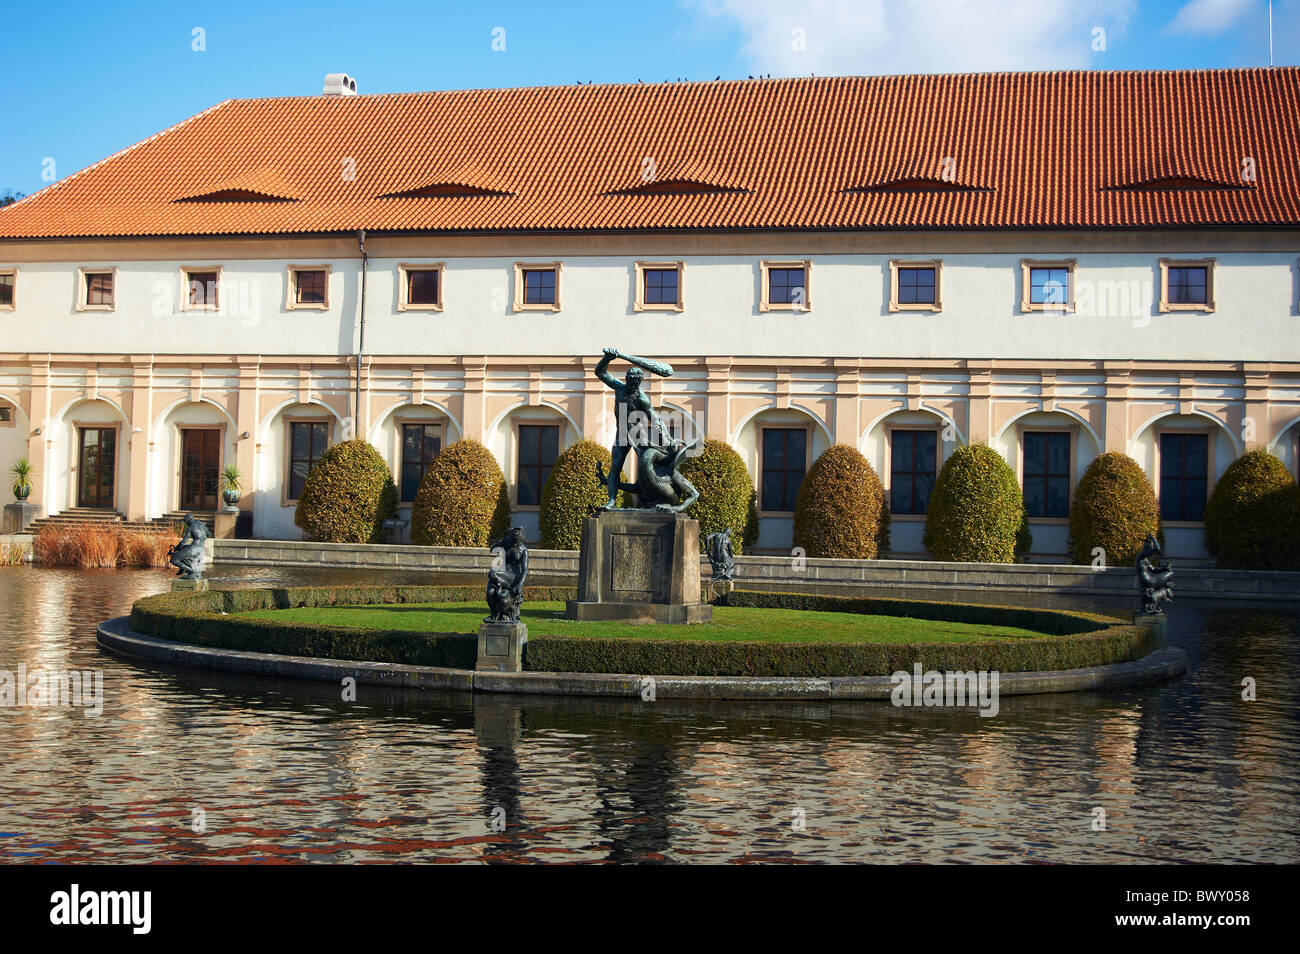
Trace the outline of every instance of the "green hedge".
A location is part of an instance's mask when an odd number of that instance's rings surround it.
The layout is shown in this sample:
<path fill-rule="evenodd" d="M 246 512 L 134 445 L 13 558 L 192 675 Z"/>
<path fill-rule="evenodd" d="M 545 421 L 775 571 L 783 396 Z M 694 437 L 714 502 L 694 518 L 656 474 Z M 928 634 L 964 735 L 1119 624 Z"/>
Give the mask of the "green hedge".
<path fill-rule="evenodd" d="M 535 671 L 678 675 L 823 676 L 888 675 L 921 662 L 926 669 L 1028 671 L 1080 668 L 1138 659 L 1153 649 L 1147 630 L 1098 615 L 1071 611 L 895 599 L 863 599 L 813 595 L 736 591 L 720 601 L 720 605 L 872 614 L 1028 628 L 1051 634 L 1042 638 L 951 644 L 901 644 L 731 643 L 681 639 L 603 638 L 540 636 L 528 640 L 524 668 Z M 138 600 L 131 611 L 133 631 L 175 641 L 227 649 L 327 658 L 473 669 L 477 640 L 473 634 L 387 631 L 251 618 L 237 614 L 255 610 L 300 607 L 452 602 L 482 599 L 482 587 L 393 586 L 389 587 L 307 587 L 163 594 Z M 528 587 L 525 592 L 527 601 L 566 600 L 575 596 L 572 587 Z"/>
<path fill-rule="evenodd" d="M 352 439 L 329 447 L 308 474 L 295 510 L 294 521 L 312 540 L 335 543 L 356 543 L 377 542 L 380 538 L 382 521 L 395 515 L 397 510 L 397 493 L 389 467 L 377 450 L 364 439 Z"/>
<path fill-rule="evenodd" d="M 544 549 L 578 550 L 580 545 L 583 519 L 593 514 L 608 501 L 607 489 L 598 479 L 598 464 L 607 474 L 612 462 L 611 451 L 591 440 L 580 440 L 564 450 L 557 458 L 541 494 L 539 518 L 540 544 Z M 621 507 L 623 494 L 620 490 L 615 501 Z"/>
<path fill-rule="evenodd" d="M 809 558 L 875 559 L 882 527 L 883 486 L 872 466 L 860 452 L 846 444 L 835 444 L 822 453 L 807 472 L 797 491 L 793 521 L 793 544 L 803 549 Z"/>
<path fill-rule="evenodd" d="M 1221 568 L 1300 571 L 1300 487 L 1280 459 L 1264 450 L 1254 450 L 1235 460 L 1217 481 L 1205 510 L 1205 537 L 1207 550 L 1216 557 Z"/>
<path fill-rule="evenodd" d="M 1132 565 L 1148 534 L 1155 534 L 1163 541 L 1159 509 L 1151 483 L 1137 462 L 1120 452 L 1108 452 L 1095 458 L 1085 471 L 1076 488 L 1070 511 L 1069 524 L 1071 555 L 1075 564 L 1092 564 L 1094 548 L 1101 547 L 1105 552 L 1107 566 Z"/>
<path fill-rule="evenodd" d="M 1002 563 L 1014 562 L 1017 553 L 1026 552 L 1032 544 L 1025 516 L 1022 491 L 1011 468 L 998 452 L 985 444 L 974 444 L 957 449 L 944 463 L 931 494 L 923 539 L 924 545 L 939 561 Z"/>
<path fill-rule="evenodd" d="M 174 641 L 217 648 L 288 655 L 470 669 L 474 669 L 477 653 L 477 635 L 458 633 L 417 633 L 278 621 L 237 615 L 257 610 L 303 607 L 444 602 L 483 600 L 484 587 L 393 586 L 389 587 L 312 587 L 210 591 L 199 593 L 168 593 L 137 600 L 129 617 L 132 631 Z M 576 593 L 572 587 L 526 587 L 525 598 L 531 601 L 572 599 Z"/>
<path fill-rule="evenodd" d="M 510 510 L 505 478 L 494 456 L 480 443 L 471 439 L 463 439 L 450 445 L 435 457 L 426 470 L 412 507 L 411 538 L 415 544 L 439 546 L 486 547 L 506 534 L 510 527 Z"/>
<path fill-rule="evenodd" d="M 732 532 L 732 549 L 737 555 L 757 541 L 759 529 L 757 509 L 757 497 L 752 476 L 740 455 L 726 442 L 710 439 L 704 442 L 700 454 L 684 459 L 679 471 L 699 491 L 699 499 L 684 511 L 686 515 L 698 521 L 700 545 L 703 551 L 708 536 L 729 527 Z"/>
<path fill-rule="evenodd" d="M 1092 614 L 1039 609 L 883 599 L 866 599 L 738 591 L 719 601 L 719 605 L 783 608 L 905 616 L 1036 628 L 1056 635 L 1033 639 L 946 644 L 756 643 L 695 641 L 687 639 L 623 639 L 541 636 L 528 640 L 525 661 L 527 670 L 668 675 L 805 676 L 880 676 L 911 669 L 917 661 L 927 670 L 996 670 L 1004 672 L 1043 671 L 1090 667 L 1139 659 L 1154 649 L 1148 630 Z"/>

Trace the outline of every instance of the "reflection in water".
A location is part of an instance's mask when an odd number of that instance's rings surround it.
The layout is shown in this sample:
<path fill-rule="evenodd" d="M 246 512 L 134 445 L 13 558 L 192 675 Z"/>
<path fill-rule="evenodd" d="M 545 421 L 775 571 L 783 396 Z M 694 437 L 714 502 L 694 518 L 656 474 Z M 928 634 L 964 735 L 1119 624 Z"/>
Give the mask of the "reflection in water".
<path fill-rule="evenodd" d="M 997 717 L 867 702 L 690 702 L 479 696 L 360 687 L 357 703 L 344 703 L 339 686 L 174 669 L 104 653 L 93 642 L 96 621 L 124 613 L 134 598 L 168 588 L 164 571 L 0 568 L 0 668 L 102 669 L 105 713 L 92 719 L 79 710 L 0 708 L 0 861 L 551 861 L 1177 861 L 1300 861 L 1292 820 L 1298 807 L 1297 613 L 1227 610 L 1183 600 L 1171 613 L 1171 641 L 1190 653 L 1192 673 L 1171 683 L 1128 691 L 1005 698 Z M 357 581 L 361 573 L 217 568 L 218 586 Z M 1245 677 L 1257 681 L 1257 701 L 1240 698 Z M 389 582 L 430 582 L 427 573 L 385 578 Z M 1096 808 L 1105 809 L 1106 831 L 1092 831 Z"/>

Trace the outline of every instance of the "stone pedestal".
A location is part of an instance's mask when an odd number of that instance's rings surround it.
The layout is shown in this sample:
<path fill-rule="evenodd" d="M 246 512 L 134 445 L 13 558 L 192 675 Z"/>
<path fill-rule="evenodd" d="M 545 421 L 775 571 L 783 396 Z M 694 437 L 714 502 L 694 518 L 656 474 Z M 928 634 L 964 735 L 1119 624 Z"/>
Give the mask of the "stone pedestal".
<path fill-rule="evenodd" d="M 195 592 L 208 591 L 210 582 L 206 579 L 193 580 L 181 579 L 174 579 L 171 584 L 171 592 Z"/>
<path fill-rule="evenodd" d="M 1168 645 L 1167 636 L 1167 617 L 1162 613 L 1136 613 L 1134 617 L 1134 624 L 1146 628 L 1152 632 L 1152 650 L 1166 649 Z"/>
<path fill-rule="evenodd" d="M 240 511 L 234 510 L 219 510 L 214 514 L 213 529 L 213 539 L 231 539 L 235 537 L 236 526 Z"/>
<path fill-rule="evenodd" d="M 3 512 L 3 520 L 0 524 L 0 533 L 7 534 L 16 534 L 26 529 L 35 520 L 43 514 L 43 508 L 37 505 L 20 502 L 4 505 Z"/>
<path fill-rule="evenodd" d="M 484 622 L 479 626 L 476 671 L 495 672 L 523 672 L 522 652 L 527 642 L 527 626 L 521 622 Z"/>
<path fill-rule="evenodd" d="M 634 623 L 695 623 L 712 621 L 712 606 L 700 601 L 700 562 L 697 521 L 680 514 L 645 510 L 603 511 L 583 521 L 577 599 L 567 602 L 566 616 L 575 620 L 613 620 Z"/>

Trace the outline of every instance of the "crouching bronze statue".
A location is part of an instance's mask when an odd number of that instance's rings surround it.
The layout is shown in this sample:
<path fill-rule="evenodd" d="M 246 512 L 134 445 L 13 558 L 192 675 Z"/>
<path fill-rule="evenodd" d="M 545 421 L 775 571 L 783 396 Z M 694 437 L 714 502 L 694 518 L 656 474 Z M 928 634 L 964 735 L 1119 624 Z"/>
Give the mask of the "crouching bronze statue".
<path fill-rule="evenodd" d="M 493 544 L 494 562 L 489 574 L 486 592 L 489 615 L 483 622 L 519 622 L 523 600 L 523 586 L 528 573 L 528 551 L 521 527 L 513 527 L 507 535 Z"/>
<path fill-rule="evenodd" d="M 169 564 L 177 567 L 177 577 L 187 580 L 200 580 L 205 559 L 204 542 L 209 535 L 206 526 L 191 513 L 184 517 L 185 528 L 180 541 L 168 550 Z"/>
<path fill-rule="evenodd" d="M 1162 553 L 1161 546 L 1155 536 L 1149 534 L 1137 558 L 1136 565 L 1138 580 L 1138 585 L 1142 600 L 1141 614 L 1155 614 L 1164 613 L 1161 604 L 1165 602 L 1172 602 L 1173 596 L 1172 578 L 1174 572 L 1168 563 L 1162 564 L 1154 562 Z"/>

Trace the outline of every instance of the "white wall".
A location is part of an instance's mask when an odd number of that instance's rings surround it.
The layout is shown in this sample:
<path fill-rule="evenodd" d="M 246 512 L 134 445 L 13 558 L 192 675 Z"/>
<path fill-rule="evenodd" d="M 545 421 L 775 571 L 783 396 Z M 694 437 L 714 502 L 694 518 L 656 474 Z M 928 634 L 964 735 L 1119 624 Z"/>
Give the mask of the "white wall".
<path fill-rule="evenodd" d="M 514 258 L 445 258 L 445 312 L 397 311 L 397 258 L 370 261 L 366 333 L 366 352 L 399 355 L 596 354 L 612 340 L 633 341 L 644 354 L 1149 359 L 1300 361 L 1296 311 L 1296 253 L 1219 253 L 1209 244 L 1204 250 L 1178 257 L 1216 256 L 1215 312 L 1160 314 L 1150 296 L 1158 297 L 1160 252 L 1078 254 L 1077 297 L 1082 307 L 1108 312 L 1114 305 L 1105 286 L 1120 283 L 1146 299 L 1124 314 L 1020 314 L 1020 259 L 1044 254 L 1032 247 L 942 255 L 942 313 L 888 312 L 889 255 L 825 254 L 813 257 L 808 313 L 758 312 L 759 261 L 770 254 L 685 257 L 684 313 L 632 311 L 633 262 L 644 255 L 565 258 L 560 280 L 561 312 L 512 313 Z M 360 263 L 354 259 L 331 259 L 329 311 L 285 310 L 287 264 L 313 264 L 298 258 L 278 260 L 44 263 L 19 265 L 17 311 L 0 315 L 8 349 L 23 352 L 350 354 L 355 348 Z M 181 265 L 222 265 L 224 314 L 180 311 Z M 118 267 L 116 312 L 76 312 L 77 265 Z"/>

